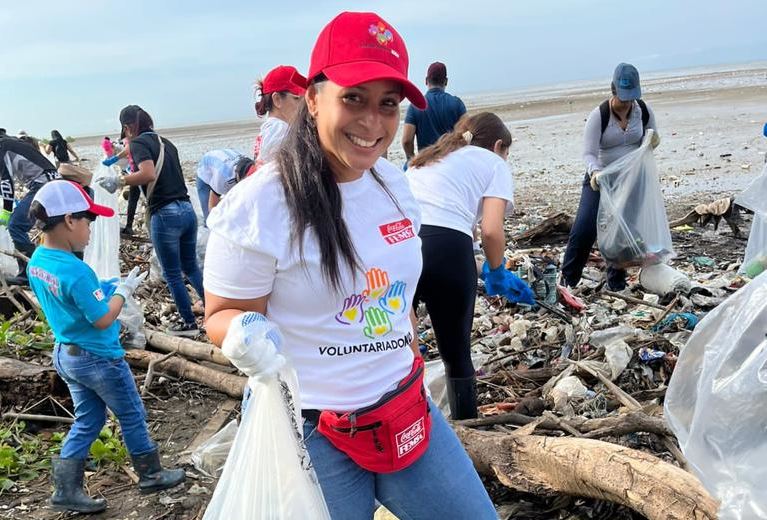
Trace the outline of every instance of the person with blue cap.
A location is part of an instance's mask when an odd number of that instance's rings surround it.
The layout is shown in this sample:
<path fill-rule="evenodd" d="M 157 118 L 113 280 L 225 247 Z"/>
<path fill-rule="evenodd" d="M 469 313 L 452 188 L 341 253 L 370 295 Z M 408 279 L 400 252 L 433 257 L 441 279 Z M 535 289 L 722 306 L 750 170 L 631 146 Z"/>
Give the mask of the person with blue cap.
<path fill-rule="evenodd" d="M 611 86 L 612 96 L 590 112 L 585 127 L 583 158 L 587 166 L 578 211 L 569 236 L 562 269 L 563 282 L 572 288 L 579 282 L 597 236 L 597 217 L 600 199 L 599 186 L 600 173 L 608 165 L 627 154 L 638 149 L 647 130 L 654 129 L 652 146 L 657 147 L 660 141 L 653 112 L 642 99 L 639 73 L 633 65 L 621 62 L 615 69 Z M 607 267 L 607 286 L 614 291 L 620 291 L 626 288 L 626 270 Z"/>

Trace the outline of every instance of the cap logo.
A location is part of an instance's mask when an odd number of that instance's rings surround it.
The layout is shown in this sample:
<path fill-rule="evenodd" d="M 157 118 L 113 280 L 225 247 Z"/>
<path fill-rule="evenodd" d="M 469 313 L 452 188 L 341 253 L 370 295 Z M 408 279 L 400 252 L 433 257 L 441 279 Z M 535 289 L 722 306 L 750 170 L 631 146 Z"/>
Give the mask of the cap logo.
<path fill-rule="evenodd" d="M 370 35 L 375 37 L 378 43 L 383 46 L 386 46 L 393 41 L 393 33 L 388 29 L 386 27 L 384 23 L 379 21 L 377 24 L 371 24 L 368 30 Z"/>
<path fill-rule="evenodd" d="M 634 85 L 632 85 L 632 81 L 628 78 L 621 78 L 619 81 L 619 86 L 622 88 L 630 88 Z"/>

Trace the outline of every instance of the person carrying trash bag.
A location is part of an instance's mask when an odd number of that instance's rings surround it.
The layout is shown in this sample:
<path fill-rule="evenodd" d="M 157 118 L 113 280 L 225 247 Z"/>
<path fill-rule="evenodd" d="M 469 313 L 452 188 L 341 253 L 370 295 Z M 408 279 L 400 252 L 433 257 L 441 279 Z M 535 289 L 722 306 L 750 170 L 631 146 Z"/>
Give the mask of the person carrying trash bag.
<path fill-rule="evenodd" d="M 446 388 L 452 419 L 457 420 L 477 417 L 476 383 L 470 348 L 472 326 L 477 288 L 477 272 L 473 248 L 473 236 L 476 223 L 480 222 L 482 245 L 489 266 L 494 269 L 503 268 L 505 247 L 504 218 L 513 207 L 513 182 L 512 173 L 506 161 L 512 141 L 510 132 L 498 116 L 488 111 L 461 118 L 452 131 L 442 136 L 436 143 L 413 158 L 407 176 L 414 196 L 422 211 L 422 225 L 419 234 L 422 241 L 423 268 L 416 292 L 413 308 L 423 301 L 429 313 L 447 378 Z"/>
<path fill-rule="evenodd" d="M 277 354 L 290 359 L 298 375 L 305 442 L 332 519 L 373 519 L 376 499 L 400 518 L 497 519 L 494 507 L 459 439 L 426 394 L 423 381 L 424 363 L 419 354 L 411 303 L 421 271 L 420 210 L 400 169 L 381 157 L 397 133 L 402 98 L 423 109 L 425 98 L 407 78 L 408 56 L 404 41 L 393 27 L 374 13 L 344 12 L 332 20 L 321 32 L 311 54 L 308 89 L 275 160 L 267 164 L 228 193 L 209 216 L 210 235 L 205 267 L 207 333 L 237 367 L 252 377 L 274 369 Z M 281 334 L 280 343 L 260 341 L 256 325 L 267 318 Z"/>
<path fill-rule="evenodd" d="M 185 281 L 185 277 L 204 302 L 203 275 L 197 260 L 197 218 L 189 197 L 176 147 L 172 142 L 156 133 L 151 116 L 138 105 L 129 105 L 121 110 L 119 117 L 125 137 L 129 139 L 130 154 L 135 166 L 134 174 L 104 177 L 96 181 L 111 194 L 125 185 L 140 186 L 147 200 L 147 213 L 145 221 L 149 228 L 152 244 L 156 252 L 172 297 L 183 322 L 171 325 L 166 330 L 167 335 L 196 337 L 199 333 Z"/>
<path fill-rule="evenodd" d="M 562 279 L 568 287 L 575 287 L 579 282 L 597 236 L 597 216 L 600 202 L 599 181 L 601 170 L 632 151 L 638 149 L 647 130 L 655 129 L 653 147 L 660 143 L 653 111 L 642 100 L 639 74 L 635 66 L 621 62 L 615 69 L 611 86 L 612 96 L 591 112 L 585 125 L 583 158 L 586 163 L 586 173 L 582 186 L 581 197 L 576 217 L 571 230 L 562 265 Z M 607 267 L 607 286 L 615 292 L 626 288 L 626 270 L 611 266 Z"/>
<path fill-rule="evenodd" d="M 53 180 L 38 190 L 31 204 L 30 215 L 43 232 L 43 243 L 34 252 L 28 266 L 30 285 L 54 334 L 53 365 L 67 385 L 75 407 L 75 419 L 58 456 L 53 459 L 53 479 L 55 490 L 49 503 L 57 510 L 90 513 L 105 510 L 106 502 L 103 498 L 91 499 L 83 490 L 84 465 L 91 445 L 97 438 L 106 420 L 107 406 L 117 416 L 125 443 L 139 478 L 138 487 L 143 494 L 173 487 L 184 481 L 186 475 L 182 469 L 162 469 L 156 444 L 150 438 L 145 418 L 146 413 L 119 340 L 120 327 L 117 318 L 123 306 L 146 276 L 136 266 L 108 300 L 93 270 L 72 253 L 84 250 L 90 238 L 90 223 L 98 217 L 107 218 L 114 216 L 113 209 L 95 204 L 82 187 L 71 181 Z"/>

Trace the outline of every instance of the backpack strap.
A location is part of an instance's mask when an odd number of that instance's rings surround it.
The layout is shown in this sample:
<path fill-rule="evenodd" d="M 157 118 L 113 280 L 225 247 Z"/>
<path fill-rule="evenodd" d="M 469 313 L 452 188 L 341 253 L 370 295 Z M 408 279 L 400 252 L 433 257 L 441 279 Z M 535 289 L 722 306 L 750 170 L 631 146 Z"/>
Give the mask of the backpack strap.
<path fill-rule="evenodd" d="M 647 127 L 649 123 L 650 114 L 646 104 L 642 99 L 638 99 L 637 102 L 641 109 L 641 114 L 643 129 L 643 137 L 646 132 Z"/>
<path fill-rule="evenodd" d="M 604 133 L 608 125 L 610 117 L 610 112 L 609 99 L 601 103 L 599 107 L 601 120 L 601 134 Z"/>
<path fill-rule="evenodd" d="M 601 120 L 601 133 L 604 133 L 608 125 L 610 117 L 610 112 L 609 99 L 601 103 L 599 107 Z M 646 104 L 642 99 L 638 99 L 637 102 L 641 110 L 641 115 L 643 130 L 643 136 L 649 123 L 650 114 Z"/>

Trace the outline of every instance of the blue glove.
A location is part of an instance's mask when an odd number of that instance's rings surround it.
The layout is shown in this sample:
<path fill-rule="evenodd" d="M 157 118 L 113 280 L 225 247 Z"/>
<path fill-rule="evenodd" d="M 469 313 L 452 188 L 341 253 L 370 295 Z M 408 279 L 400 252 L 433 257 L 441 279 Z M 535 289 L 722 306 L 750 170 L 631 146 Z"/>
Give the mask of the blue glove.
<path fill-rule="evenodd" d="M 507 270 L 502 263 L 497 269 L 491 269 L 486 260 L 483 266 L 481 278 L 485 283 L 486 292 L 490 296 L 500 295 L 503 296 L 512 303 L 523 303 L 531 306 L 536 305 L 535 296 L 533 292 L 528 285 L 515 274 Z"/>
<path fill-rule="evenodd" d="M 107 300 L 113 295 L 116 289 L 119 282 L 119 278 L 112 278 L 107 280 L 100 280 L 100 287 L 104 295 Z"/>
<path fill-rule="evenodd" d="M 102 161 L 102 165 L 109 167 L 119 161 L 119 157 L 115 155 L 114 155 Z"/>
<path fill-rule="evenodd" d="M 408 162 L 407 159 L 404 163 L 402 168 L 404 172 L 406 172 L 408 168 Z M 767 126 L 766 127 L 767 129 Z"/>

